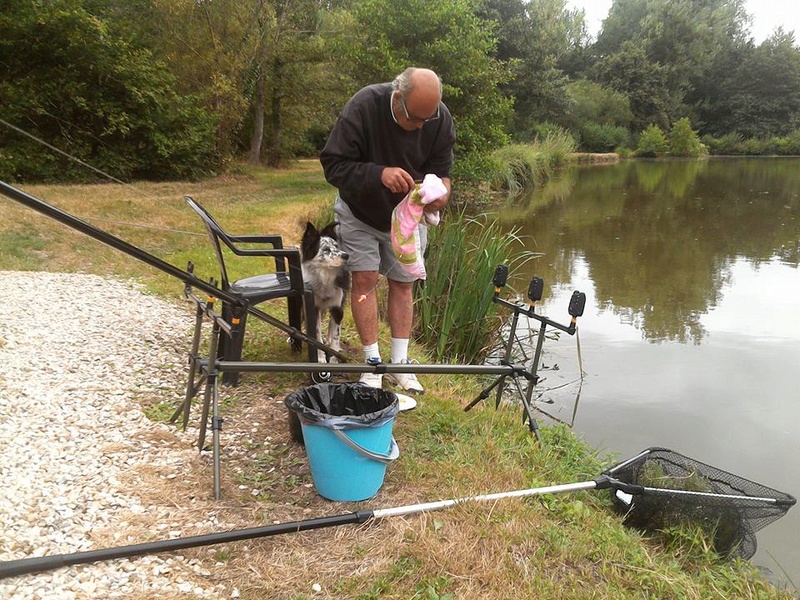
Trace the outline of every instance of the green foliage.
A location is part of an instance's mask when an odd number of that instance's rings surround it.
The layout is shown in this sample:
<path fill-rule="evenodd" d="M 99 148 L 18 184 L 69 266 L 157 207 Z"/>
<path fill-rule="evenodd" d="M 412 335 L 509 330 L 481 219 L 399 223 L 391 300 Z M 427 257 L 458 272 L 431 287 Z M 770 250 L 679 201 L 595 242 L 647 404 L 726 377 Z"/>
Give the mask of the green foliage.
<path fill-rule="evenodd" d="M 571 83 L 566 87 L 569 103 L 566 115 L 559 120 L 572 129 L 579 129 L 587 124 L 593 123 L 629 127 L 634 118 L 631 109 L 630 101 L 626 95 L 613 89 L 585 79 L 582 79 Z"/>
<path fill-rule="evenodd" d="M 742 138 L 739 134 L 732 133 L 716 138 L 711 135 L 706 135 L 702 137 L 703 144 L 709 149 L 709 153 L 713 155 L 732 155 L 741 154 L 740 147 L 741 149 Z"/>
<path fill-rule="evenodd" d="M 441 76 L 444 87 L 444 100 L 456 120 L 457 135 L 455 176 L 469 179 L 482 175 L 488 164 L 485 158 L 491 150 L 508 142 L 505 127 L 511 115 L 511 101 L 503 97 L 497 86 L 509 80 L 510 72 L 504 64 L 494 58 L 496 43 L 491 26 L 476 15 L 478 4 L 472 0 L 447 0 L 435 3 L 419 0 L 396 2 L 388 0 L 365 0 L 355 4 L 352 10 L 352 23 L 335 42 L 337 53 L 342 59 L 342 68 L 354 83 L 354 90 L 368 83 L 388 81 L 408 66 L 415 65 L 433 68 Z"/>
<path fill-rule="evenodd" d="M 745 138 L 764 138 L 786 135 L 800 126 L 800 50 L 795 44 L 793 35 L 778 33 L 757 47 L 750 45 L 739 47 L 728 55 L 720 56 L 709 75 L 709 81 L 713 83 L 702 102 L 698 104 L 698 115 L 704 124 L 703 131 L 722 138 L 729 133 L 736 133 Z"/>
<path fill-rule="evenodd" d="M 697 134 L 691 127 L 690 121 L 686 116 L 675 122 L 669 133 L 670 152 L 673 156 L 690 157 L 696 157 L 707 154 L 707 149 L 700 140 Z"/>
<path fill-rule="evenodd" d="M 630 99 L 635 129 L 642 129 L 652 122 L 664 128 L 681 116 L 687 114 L 689 105 L 701 105 L 708 74 L 716 59 L 744 41 L 745 14 L 740 2 L 717 0 L 699 3 L 692 0 L 626 0 L 613 3 L 595 48 L 599 60 L 593 73 L 597 80 L 625 93 Z"/>
<path fill-rule="evenodd" d="M 656 125 L 649 125 L 642 133 L 639 140 L 636 151 L 637 156 L 646 157 L 655 157 L 666 153 L 669 149 L 669 142 L 661 129 Z"/>
<path fill-rule="evenodd" d="M 559 129 L 552 131 L 543 141 L 537 140 L 530 144 L 511 144 L 498 149 L 492 153 L 493 173 L 489 180 L 493 188 L 508 191 L 513 195 L 542 184 L 545 180 L 551 176 L 554 169 L 565 161 L 568 155 L 576 150 L 576 142 L 568 132 Z"/>
<path fill-rule="evenodd" d="M 561 0 L 489 0 L 483 4 L 481 14 L 486 20 L 496 23 L 496 34 L 498 39 L 497 58 L 511 66 L 514 77 L 500 86 L 505 96 L 514 99 L 514 117 L 511 128 L 513 133 L 528 130 L 533 123 L 540 121 L 554 121 L 565 112 L 567 97 L 563 91 L 568 80 L 558 65 L 559 58 L 567 52 L 575 26 L 573 15 L 565 10 L 565 2 Z"/>
<path fill-rule="evenodd" d="M 409 65 L 431 66 L 443 76 L 445 100 L 455 117 L 458 137 L 453 177 L 477 183 L 490 177 L 495 165 L 489 155 L 512 139 L 523 144 L 547 137 L 544 124 L 553 123 L 572 132 L 586 151 L 609 151 L 627 144 L 621 128 L 640 132 L 652 123 L 664 130 L 687 114 L 713 153 L 760 154 L 797 154 L 794 132 L 800 129 L 800 51 L 792 34 L 779 29 L 759 46 L 749 40 L 744 0 L 615 0 L 596 43 L 587 38 L 583 13 L 569 10 L 565 0 L 447 0 L 443 2 L 372 0 L 321 3 L 306 0 L 291 3 L 175 0 L 55 0 L 48 2 L 6 0 L 0 13 L 0 117 L 97 168 L 123 179 L 198 178 L 218 171 L 237 154 L 278 167 L 293 158 L 317 154 L 346 99 L 364 84 L 388 80 Z M 95 177 L 89 171 L 16 131 L 0 128 L 0 177 L 13 180 L 81 180 Z"/>
<path fill-rule="evenodd" d="M 469 219 L 463 212 L 455 215 L 449 214 L 439 227 L 429 228 L 429 237 L 426 255 L 427 280 L 415 287 L 415 310 L 417 317 L 417 339 L 429 349 L 434 362 L 458 361 L 478 364 L 483 360 L 486 349 L 491 346 L 500 328 L 499 317 L 495 318 L 497 305 L 492 302 L 493 290 L 491 284 L 494 271 L 499 264 L 521 264 L 531 255 L 525 254 L 512 258 L 512 246 L 518 241 L 515 232 L 505 232 L 499 224 L 482 219 Z"/>
<path fill-rule="evenodd" d="M 551 122 L 536 122 L 523 131 L 516 131 L 514 134 L 514 140 L 520 143 L 528 143 L 546 139 L 552 135 L 559 135 L 565 131 L 564 126 Z"/>
<path fill-rule="evenodd" d="M 598 83 L 583 79 L 572 83 L 567 88 L 569 106 L 567 112 L 558 121 L 575 133 L 579 140 L 579 149 L 586 152 L 609 152 L 628 145 L 630 134 L 628 128 L 633 119 L 630 102 L 626 95 Z"/>
<path fill-rule="evenodd" d="M 594 70 L 597 80 L 623 94 L 629 99 L 634 118 L 632 125 L 637 129 L 645 127 L 651 122 L 664 127 L 668 126 L 671 114 L 680 108 L 680 98 L 670 84 L 669 68 L 651 60 L 645 50 L 631 41 L 626 41 L 617 52 L 597 63 Z"/>
<path fill-rule="evenodd" d="M 765 156 L 769 155 L 796 156 L 800 155 L 800 128 L 785 136 L 760 139 L 755 138 L 745 139 L 740 135 L 733 133 L 717 138 L 709 135 L 703 136 L 702 140 L 711 155 L 754 155 Z"/>
<path fill-rule="evenodd" d="M 580 143 L 579 147 L 581 151 L 590 152 L 597 152 L 601 153 L 614 151 L 617 147 L 622 147 L 627 146 L 630 134 L 626 127 L 604 124 L 590 123 L 586 123 L 579 129 Z"/>
<path fill-rule="evenodd" d="M 25 127 L 26 131 L 118 178 L 139 179 L 193 178 L 210 173 L 221 165 L 214 149 L 215 120 L 211 114 L 198 107 L 196 98 L 179 94 L 174 79 L 148 50 L 134 48 L 110 33 L 108 24 L 84 11 L 77 0 L 60 0 L 0 14 L 0 27 L 4 32 L 0 50 L 0 61 L 4 66 L 0 79 L 0 118 Z M 0 166 L 0 177 L 18 181 L 25 180 L 55 181 L 90 179 L 90 171 L 46 150 L 40 145 L 16 132 L 4 129 L 0 133 L 0 144 L 4 149 Z"/>

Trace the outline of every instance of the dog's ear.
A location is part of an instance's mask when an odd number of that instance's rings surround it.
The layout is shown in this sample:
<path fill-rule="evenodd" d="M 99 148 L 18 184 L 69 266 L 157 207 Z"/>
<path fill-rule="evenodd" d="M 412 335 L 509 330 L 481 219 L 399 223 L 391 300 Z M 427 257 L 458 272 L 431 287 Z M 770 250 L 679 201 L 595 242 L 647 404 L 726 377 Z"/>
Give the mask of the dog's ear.
<path fill-rule="evenodd" d="M 338 235 L 337 228 L 339 224 L 336 222 L 330 222 L 322 231 L 320 235 L 330 237 L 334 239 L 338 239 Z"/>
<path fill-rule="evenodd" d="M 315 227 L 311 222 L 307 222 L 306 228 L 303 234 L 300 245 L 302 258 L 308 258 L 316 254 L 318 247 L 320 235 Z"/>

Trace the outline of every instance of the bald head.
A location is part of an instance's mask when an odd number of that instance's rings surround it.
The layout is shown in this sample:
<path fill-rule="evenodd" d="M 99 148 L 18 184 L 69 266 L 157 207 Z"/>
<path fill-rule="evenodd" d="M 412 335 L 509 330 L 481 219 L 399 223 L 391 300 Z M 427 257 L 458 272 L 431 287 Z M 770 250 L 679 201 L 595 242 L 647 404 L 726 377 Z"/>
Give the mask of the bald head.
<path fill-rule="evenodd" d="M 402 97 L 408 112 L 419 119 L 427 119 L 437 114 L 442 95 L 441 81 L 436 73 L 430 69 L 411 67 L 396 77 L 393 83 L 394 89 L 398 91 Z"/>

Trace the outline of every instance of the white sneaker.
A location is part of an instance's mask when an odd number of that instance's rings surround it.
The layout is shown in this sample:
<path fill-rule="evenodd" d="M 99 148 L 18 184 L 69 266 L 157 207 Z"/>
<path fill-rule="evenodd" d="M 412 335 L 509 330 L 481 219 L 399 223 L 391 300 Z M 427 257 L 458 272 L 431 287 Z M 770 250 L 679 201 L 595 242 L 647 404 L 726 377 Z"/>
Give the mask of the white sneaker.
<path fill-rule="evenodd" d="M 401 388 L 406 392 L 417 394 L 423 394 L 425 390 L 414 373 L 387 373 L 386 376 L 390 381 Z M 412 364 L 412 361 L 406 359 L 399 362 L 399 364 Z"/>
<path fill-rule="evenodd" d="M 359 382 L 370 387 L 381 389 L 382 388 L 383 378 L 382 374 L 370 372 L 365 372 L 360 375 Z M 368 364 L 380 364 L 381 360 L 378 358 L 371 358 L 365 362 Z"/>

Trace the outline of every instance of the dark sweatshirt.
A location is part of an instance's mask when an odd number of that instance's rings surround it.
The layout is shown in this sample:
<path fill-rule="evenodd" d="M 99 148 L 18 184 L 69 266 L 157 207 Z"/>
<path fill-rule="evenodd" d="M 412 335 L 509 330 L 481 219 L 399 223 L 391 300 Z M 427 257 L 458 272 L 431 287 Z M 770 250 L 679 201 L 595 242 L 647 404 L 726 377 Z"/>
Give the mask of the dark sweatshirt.
<path fill-rule="evenodd" d="M 444 104 L 440 102 L 440 119 L 425 123 L 421 129 L 406 131 L 394 122 L 391 112 L 391 83 L 369 85 L 356 93 L 343 108 L 322 152 L 320 158 L 327 181 L 338 189 L 342 199 L 358 219 L 378 230 L 389 231 L 392 211 L 405 195 L 392 193 L 381 182 L 381 172 L 386 167 L 402 167 L 418 181 L 431 172 L 441 178 L 449 178 L 453 160 L 453 148 L 455 141 L 455 130 L 451 114 Z"/>

